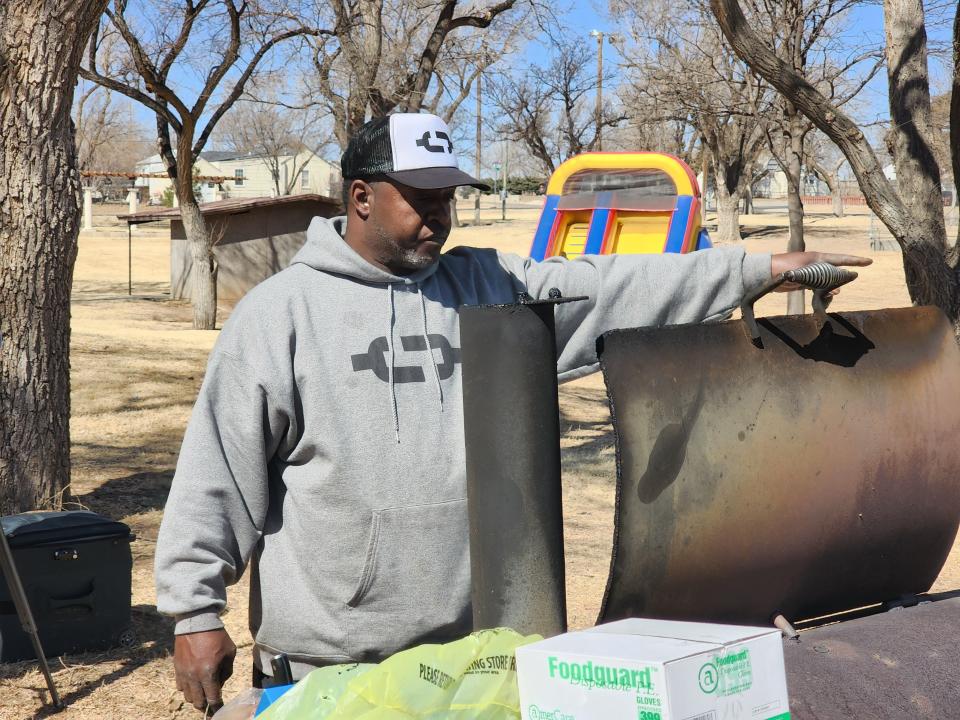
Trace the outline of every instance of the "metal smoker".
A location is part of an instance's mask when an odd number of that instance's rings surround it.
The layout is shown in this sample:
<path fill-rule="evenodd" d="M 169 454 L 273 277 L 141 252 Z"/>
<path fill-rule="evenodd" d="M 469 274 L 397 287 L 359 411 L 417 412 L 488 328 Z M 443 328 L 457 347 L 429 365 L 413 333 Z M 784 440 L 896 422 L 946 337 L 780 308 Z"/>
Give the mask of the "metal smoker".
<path fill-rule="evenodd" d="M 751 624 L 777 624 L 795 639 L 785 645 L 793 718 L 950 717 L 960 705 L 955 673 L 960 666 L 960 596 L 927 594 L 950 552 L 960 519 L 960 355 L 951 324 L 939 309 L 925 307 L 827 314 L 828 292 L 856 275 L 830 266 L 813 266 L 780 276 L 743 301 L 742 321 L 613 331 L 598 339 L 598 353 L 608 390 L 617 446 L 616 513 L 611 568 L 598 622 L 634 616 Z M 547 602 L 536 593 L 563 591 L 562 579 L 536 587 L 517 585 L 505 569 L 500 576 L 476 575 L 474 597 L 509 598 L 502 607 L 525 605 L 532 611 Z M 788 279 L 814 290 L 814 315 L 754 318 L 753 302 Z M 485 387 L 487 409 L 501 408 L 485 422 L 524 425 L 537 442 L 554 443 L 537 434 L 534 406 L 519 415 L 508 409 L 524 406 L 494 383 Z M 478 453 L 477 421 L 466 423 L 467 461 L 490 459 L 507 474 L 515 446 L 485 443 Z M 558 523 L 559 501 L 548 506 L 522 505 L 520 534 Z M 472 364 L 499 351 L 488 344 L 476 358 L 463 338 L 465 414 L 471 416 L 467 383 Z M 494 503 L 470 508 L 475 531 L 497 528 Z M 476 614 L 486 625 L 507 623 L 511 614 Z M 554 567 L 563 547 L 543 550 Z M 485 545 L 471 534 L 471 553 L 483 553 Z M 544 359 L 542 373 L 555 383 L 555 369 Z M 507 343 L 500 353 L 525 352 Z M 553 431 L 553 414 L 539 424 Z M 485 477 L 476 466 L 467 479 Z"/>

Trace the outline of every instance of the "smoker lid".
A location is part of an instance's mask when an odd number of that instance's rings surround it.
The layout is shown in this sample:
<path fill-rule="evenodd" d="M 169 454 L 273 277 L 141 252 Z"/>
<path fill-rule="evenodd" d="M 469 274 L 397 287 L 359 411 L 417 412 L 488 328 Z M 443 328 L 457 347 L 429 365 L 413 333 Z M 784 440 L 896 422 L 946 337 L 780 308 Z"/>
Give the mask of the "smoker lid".
<path fill-rule="evenodd" d="M 126 538 L 131 539 L 130 526 L 87 510 L 53 511 L 29 512 L 0 518 L 0 527 L 7 538 L 11 548 L 31 547 L 66 542 L 87 541 L 96 539 Z"/>

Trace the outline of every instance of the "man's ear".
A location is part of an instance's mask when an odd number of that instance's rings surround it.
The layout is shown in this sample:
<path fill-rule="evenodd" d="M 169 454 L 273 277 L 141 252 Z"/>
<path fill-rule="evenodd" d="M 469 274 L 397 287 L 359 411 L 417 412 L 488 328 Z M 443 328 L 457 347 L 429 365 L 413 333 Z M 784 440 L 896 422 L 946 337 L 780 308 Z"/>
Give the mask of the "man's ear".
<path fill-rule="evenodd" d="M 362 180 L 355 179 L 350 182 L 348 194 L 348 201 L 350 206 L 357 215 L 362 219 L 366 220 L 369 216 L 372 209 L 373 195 L 373 189 L 370 184 Z"/>

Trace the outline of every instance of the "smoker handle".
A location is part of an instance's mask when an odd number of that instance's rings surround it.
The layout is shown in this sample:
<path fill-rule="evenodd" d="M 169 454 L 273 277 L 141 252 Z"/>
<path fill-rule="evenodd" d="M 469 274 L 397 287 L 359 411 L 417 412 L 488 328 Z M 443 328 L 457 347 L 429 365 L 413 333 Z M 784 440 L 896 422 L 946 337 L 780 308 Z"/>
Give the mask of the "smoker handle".
<path fill-rule="evenodd" d="M 826 308 L 831 300 L 830 292 L 835 289 L 850 282 L 859 276 L 856 272 L 844 269 L 825 262 L 819 262 L 776 275 L 754 292 L 746 294 L 741 304 L 741 313 L 752 341 L 756 344 L 760 341 L 760 331 L 755 319 L 754 308 L 755 302 L 784 283 L 792 282 L 814 291 L 812 305 L 815 314 L 822 322 L 826 322 Z"/>

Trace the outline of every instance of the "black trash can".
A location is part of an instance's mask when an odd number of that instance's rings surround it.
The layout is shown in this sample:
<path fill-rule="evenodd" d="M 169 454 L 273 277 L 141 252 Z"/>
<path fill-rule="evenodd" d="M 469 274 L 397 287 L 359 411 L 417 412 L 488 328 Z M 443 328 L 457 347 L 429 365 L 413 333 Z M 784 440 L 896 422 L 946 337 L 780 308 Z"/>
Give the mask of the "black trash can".
<path fill-rule="evenodd" d="M 34 617 L 45 654 L 51 657 L 72 653 L 102 650 L 122 643 L 130 637 L 131 579 L 132 560 L 130 542 L 134 539 L 127 525 L 88 511 L 26 513 L 0 518 L 0 525 L 7 538 Z M 5 578 L 0 573 L 0 662 L 12 662 L 36 658 L 30 639 L 23 631 Z"/>

